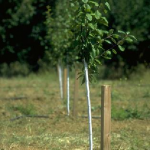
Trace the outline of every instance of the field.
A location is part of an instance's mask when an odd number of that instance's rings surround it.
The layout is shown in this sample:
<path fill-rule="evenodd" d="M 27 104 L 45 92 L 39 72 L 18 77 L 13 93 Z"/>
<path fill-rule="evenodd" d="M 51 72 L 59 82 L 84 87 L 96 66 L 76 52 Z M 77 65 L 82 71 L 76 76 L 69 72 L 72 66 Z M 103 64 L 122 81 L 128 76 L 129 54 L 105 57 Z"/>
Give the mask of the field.
<path fill-rule="evenodd" d="M 44 75 L 31 75 L 25 78 L 19 77 L 9 79 L 5 78 L 0 78 L 0 150 L 88 150 L 88 130 L 87 109 L 86 98 L 85 85 L 80 85 L 79 89 L 78 112 L 78 118 L 73 118 L 72 114 L 68 118 L 66 111 L 66 101 L 60 99 L 58 79 L 57 74 L 48 73 Z M 93 130 L 94 150 L 100 150 L 100 130 L 101 91 L 101 85 L 108 84 L 112 86 L 112 122 L 111 126 L 112 130 L 111 139 L 111 150 L 150 150 L 150 83 L 149 76 L 150 72 L 146 72 L 142 77 L 136 76 L 130 80 L 125 78 L 118 80 L 101 80 L 91 84 L 90 86 L 91 90 L 92 112 L 93 117 L 92 121 L 93 125 Z M 74 92 L 74 79 L 72 73 L 70 88 L 71 102 L 70 106 L 72 111 L 72 104 Z"/>

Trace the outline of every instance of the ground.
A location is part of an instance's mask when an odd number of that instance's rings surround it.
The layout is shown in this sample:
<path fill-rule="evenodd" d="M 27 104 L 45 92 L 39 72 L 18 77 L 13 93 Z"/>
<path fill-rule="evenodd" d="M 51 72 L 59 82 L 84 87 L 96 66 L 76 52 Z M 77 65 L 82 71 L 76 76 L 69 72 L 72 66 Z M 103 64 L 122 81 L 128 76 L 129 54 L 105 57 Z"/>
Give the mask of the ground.
<path fill-rule="evenodd" d="M 48 73 L 43 75 L 31 75 L 28 77 L 4 78 L 0 78 L 0 150 L 88 150 L 89 145 L 88 138 L 88 128 L 87 109 L 85 85 L 80 85 L 79 88 L 78 111 L 78 118 L 74 118 L 72 114 L 68 118 L 66 111 L 66 100 L 62 100 L 60 99 L 58 78 L 56 73 Z M 142 77 L 136 77 L 129 80 L 125 78 L 117 80 L 99 80 L 90 85 L 91 92 L 92 112 L 92 116 L 97 117 L 92 119 L 93 127 L 94 150 L 100 150 L 100 142 L 101 122 L 100 117 L 101 103 L 101 85 L 108 84 L 112 86 L 112 102 L 111 145 L 111 150 L 150 150 L 150 88 L 149 71 Z M 71 98 L 71 102 L 70 106 L 72 111 L 74 94 L 74 79 L 72 73 L 71 78 L 70 92 Z"/>

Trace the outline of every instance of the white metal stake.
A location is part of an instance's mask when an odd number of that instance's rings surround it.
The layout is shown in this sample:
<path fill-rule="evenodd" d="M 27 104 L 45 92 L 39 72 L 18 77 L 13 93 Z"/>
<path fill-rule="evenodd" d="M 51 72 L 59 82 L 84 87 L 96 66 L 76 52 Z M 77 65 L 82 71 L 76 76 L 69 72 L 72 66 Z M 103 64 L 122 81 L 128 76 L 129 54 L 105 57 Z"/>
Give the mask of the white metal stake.
<path fill-rule="evenodd" d="M 92 124 L 91 109 L 90 94 L 89 83 L 88 72 L 88 68 L 87 64 L 85 60 L 85 59 L 84 57 L 84 61 L 85 73 L 85 79 L 86 85 L 87 97 L 88 111 L 89 126 L 89 140 L 90 146 L 89 150 L 93 150 L 93 146 L 92 131 Z"/>
<path fill-rule="evenodd" d="M 63 99 L 63 90 L 62 77 L 62 67 L 59 63 L 58 65 L 58 69 L 59 79 L 60 91 L 61 99 Z"/>
<path fill-rule="evenodd" d="M 68 117 L 70 113 L 70 99 L 69 86 L 69 65 L 67 65 L 67 113 Z"/>

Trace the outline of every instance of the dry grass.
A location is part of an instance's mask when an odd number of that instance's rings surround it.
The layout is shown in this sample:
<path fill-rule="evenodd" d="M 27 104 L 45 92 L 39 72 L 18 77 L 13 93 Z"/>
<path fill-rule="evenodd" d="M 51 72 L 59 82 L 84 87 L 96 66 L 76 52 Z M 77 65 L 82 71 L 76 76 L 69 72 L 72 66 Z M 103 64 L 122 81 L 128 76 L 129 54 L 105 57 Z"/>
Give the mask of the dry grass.
<path fill-rule="evenodd" d="M 31 75 L 30 77 L 24 78 L 0 79 L 0 146 L 0 150 L 88 150 L 88 122 L 87 118 L 80 118 L 75 119 L 71 116 L 67 118 L 66 114 L 66 102 L 60 100 L 58 81 L 56 75 L 45 75 L 41 76 Z M 91 84 L 92 115 L 100 116 L 100 86 L 103 84 L 108 84 L 112 85 L 112 106 L 117 109 L 121 108 L 123 109 L 136 108 L 140 112 L 145 111 L 146 116 L 140 119 L 130 118 L 123 119 L 122 121 L 114 120 L 112 122 L 112 150 L 149 150 L 150 146 L 150 119 L 147 111 L 150 107 L 150 82 L 147 75 L 141 79 L 129 81 L 124 80 L 114 81 L 101 81 L 98 83 Z M 78 114 L 81 116 L 87 114 L 87 109 L 84 84 L 79 89 Z M 100 149 L 100 119 L 93 119 L 93 126 L 94 148 L 96 150 Z M 22 115 L 45 115 L 50 118 L 23 117 L 13 121 L 9 120 Z M 73 90 L 74 90 L 73 79 L 71 79 L 71 108 L 72 110 Z"/>

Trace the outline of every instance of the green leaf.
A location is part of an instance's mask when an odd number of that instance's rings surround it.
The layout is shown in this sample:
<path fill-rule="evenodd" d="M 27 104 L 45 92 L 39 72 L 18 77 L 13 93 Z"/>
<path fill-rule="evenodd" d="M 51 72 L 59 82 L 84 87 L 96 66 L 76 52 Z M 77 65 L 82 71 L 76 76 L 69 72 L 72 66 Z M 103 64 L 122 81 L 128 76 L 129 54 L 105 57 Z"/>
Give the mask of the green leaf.
<path fill-rule="evenodd" d="M 95 63 L 96 61 L 99 65 L 103 64 L 97 59 L 95 59 Z"/>
<path fill-rule="evenodd" d="M 79 16 L 83 15 L 83 12 L 79 12 L 77 15 L 78 18 Z"/>
<path fill-rule="evenodd" d="M 117 45 L 123 45 L 124 41 L 120 40 L 121 41 L 118 41 Z"/>
<path fill-rule="evenodd" d="M 135 36 L 132 35 L 128 36 L 132 38 L 132 39 L 137 40 Z"/>
<path fill-rule="evenodd" d="M 104 51 L 106 50 L 100 45 L 98 46 L 99 50 Z"/>
<path fill-rule="evenodd" d="M 133 39 L 132 39 L 128 37 L 129 38 L 124 39 L 128 42 L 131 43 L 133 42 Z"/>
<path fill-rule="evenodd" d="M 99 43 L 101 45 L 103 41 L 101 38 L 102 37 L 98 38 L 97 43 Z"/>
<path fill-rule="evenodd" d="M 92 21 L 92 15 L 90 14 L 86 14 L 87 19 L 90 21 Z"/>
<path fill-rule="evenodd" d="M 95 26 L 91 23 L 89 23 L 88 26 L 92 29 L 94 30 L 95 28 Z"/>
<path fill-rule="evenodd" d="M 87 3 L 89 1 L 87 0 L 82 0 L 83 3 Z"/>
<path fill-rule="evenodd" d="M 120 51 L 124 51 L 125 49 L 125 48 L 119 45 L 118 47 Z"/>
<path fill-rule="evenodd" d="M 105 9 L 104 12 L 106 15 L 108 11 Z"/>
<path fill-rule="evenodd" d="M 119 38 L 119 35 L 115 34 L 112 35 L 112 36 L 117 39 Z"/>
<path fill-rule="evenodd" d="M 115 29 L 110 29 L 109 32 L 109 34 L 113 34 L 114 30 Z"/>
<path fill-rule="evenodd" d="M 110 10 L 110 6 L 108 2 L 105 3 L 105 4 L 108 9 Z"/>
<path fill-rule="evenodd" d="M 95 13 L 95 17 L 96 19 L 100 19 L 101 17 L 101 13 L 97 10 Z"/>
<path fill-rule="evenodd" d="M 95 36 L 95 35 L 91 33 L 89 34 L 93 39 Z"/>
<path fill-rule="evenodd" d="M 100 23 L 106 26 L 108 26 L 108 22 L 106 18 L 105 17 L 101 17 L 100 19 Z"/>
<path fill-rule="evenodd" d="M 118 33 L 125 34 L 125 32 L 120 30 L 118 30 Z"/>
<path fill-rule="evenodd" d="M 75 6 L 74 3 L 71 3 L 71 7 L 74 7 Z"/>
<path fill-rule="evenodd" d="M 84 75 L 82 81 L 81 85 L 83 85 L 85 83 L 85 79 Z"/>
<path fill-rule="evenodd" d="M 115 54 L 117 54 L 117 51 L 114 49 L 112 49 L 112 52 Z"/>
<path fill-rule="evenodd" d="M 112 44 L 111 41 L 107 40 L 105 40 L 106 43 L 111 44 Z"/>
<path fill-rule="evenodd" d="M 108 34 L 109 32 L 105 30 L 101 30 L 104 32 L 102 33 Z"/>
<path fill-rule="evenodd" d="M 102 3 L 100 3 L 100 8 L 103 9 L 104 8 L 104 4 Z"/>
<path fill-rule="evenodd" d="M 103 34 L 102 30 L 98 29 L 96 30 L 99 35 L 102 36 L 103 36 Z"/>
<path fill-rule="evenodd" d="M 100 53 L 99 49 L 96 49 L 96 55 L 98 56 Z"/>
<path fill-rule="evenodd" d="M 109 50 L 107 51 L 106 52 L 107 55 L 111 55 L 111 51 Z"/>
<path fill-rule="evenodd" d="M 84 4 L 85 11 L 87 12 L 91 12 L 91 6 L 87 4 Z"/>
<path fill-rule="evenodd" d="M 102 56 L 106 59 L 109 59 L 110 61 L 111 57 L 106 56 Z"/>
<path fill-rule="evenodd" d="M 91 52 L 90 54 L 90 63 L 92 64 L 94 60 L 93 54 Z"/>
<path fill-rule="evenodd" d="M 110 39 L 116 44 L 117 43 L 115 39 L 113 38 Z"/>
<path fill-rule="evenodd" d="M 94 47 L 92 47 L 92 55 L 95 59 L 96 55 L 96 51 Z"/>
<path fill-rule="evenodd" d="M 93 1 L 89 1 L 89 3 L 93 4 L 97 7 L 100 5 L 98 3 Z"/>

